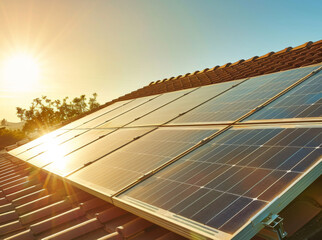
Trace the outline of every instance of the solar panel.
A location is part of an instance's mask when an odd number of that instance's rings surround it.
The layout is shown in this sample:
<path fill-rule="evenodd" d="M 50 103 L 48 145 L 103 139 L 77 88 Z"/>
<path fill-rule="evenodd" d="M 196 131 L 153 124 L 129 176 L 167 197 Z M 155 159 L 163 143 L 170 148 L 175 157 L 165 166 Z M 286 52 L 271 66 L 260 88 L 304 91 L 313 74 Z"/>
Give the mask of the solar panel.
<path fill-rule="evenodd" d="M 114 130 L 108 129 L 101 130 L 93 129 L 75 137 L 66 142 L 60 143 L 56 141 L 49 141 L 44 144 L 43 151 L 42 153 L 32 157 L 28 159 L 28 162 L 36 166 L 41 167 L 51 162 L 56 161 L 61 161 L 64 156 L 85 146 L 105 135 L 113 131 Z"/>
<path fill-rule="evenodd" d="M 122 107 L 127 104 L 133 101 L 134 100 L 129 100 L 125 101 L 122 101 L 114 103 L 95 112 L 87 115 L 64 126 L 61 128 L 66 129 L 72 129 L 76 127 L 82 127 L 82 125 L 88 122 L 95 120 L 95 119 L 100 117 L 117 109 L 118 108 Z"/>
<path fill-rule="evenodd" d="M 17 156 L 22 159 L 27 160 L 45 151 L 47 151 L 50 145 L 58 145 L 64 142 L 77 137 L 81 134 L 85 132 L 85 130 L 71 130 L 67 132 L 66 132 L 63 134 L 54 138 L 48 138 L 41 143 L 34 147 L 30 149 L 25 151 L 22 153 Z"/>
<path fill-rule="evenodd" d="M 180 100 L 181 97 L 185 95 L 191 93 L 189 92 L 197 90 L 195 89 L 187 89 L 189 90 L 184 90 L 180 91 L 172 92 L 160 95 L 160 96 L 140 106 L 118 117 L 111 120 L 106 123 L 99 126 L 99 128 L 120 127 L 121 127 L 141 118 L 144 118 L 144 115 L 147 115 L 148 113 L 152 113 L 161 107 L 165 107 L 169 106 L 166 104 L 172 104 L 171 102 Z M 158 123 L 160 123 L 159 120 L 158 118 Z"/>
<path fill-rule="evenodd" d="M 308 67 L 302 68 L 255 77 L 244 82 L 236 87 L 206 103 L 173 121 L 172 124 L 183 124 L 217 122 L 229 122 L 234 121 L 263 103 L 311 72 L 318 67 Z"/>
<path fill-rule="evenodd" d="M 322 117 L 322 70 L 316 74 L 312 76 L 296 87 L 289 92 L 277 99 L 256 113 L 247 118 L 245 121 L 251 120 L 274 119 L 302 118 L 315 117 Z"/>
<path fill-rule="evenodd" d="M 50 139 L 53 139 L 58 136 L 67 132 L 69 130 L 65 130 L 60 129 L 53 131 L 42 136 L 36 139 L 21 146 L 10 151 L 9 153 L 14 156 L 18 156 L 20 154 L 26 151 L 29 151 L 27 150 L 35 147 Z"/>
<path fill-rule="evenodd" d="M 240 84 L 243 80 L 233 81 L 212 85 L 201 87 L 194 91 L 181 98 L 180 98 L 173 102 L 135 121 L 127 126 L 138 126 L 155 125 L 159 125 L 171 120 L 177 117 L 181 114 L 205 102 L 206 101 L 219 95 L 236 85 Z M 166 95 L 170 93 L 164 94 Z"/>
<path fill-rule="evenodd" d="M 100 158 L 110 153 L 116 149 L 138 138 L 144 134 L 152 130 L 154 128 L 145 128 L 135 129 L 129 128 L 127 129 L 121 129 L 113 132 L 89 145 L 86 146 L 60 159 L 55 159 L 52 163 L 45 167 L 45 169 L 58 175 L 65 176 L 74 171 L 79 169 Z M 92 150 L 95 149 L 95 151 Z"/>
<path fill-rule="evenodd" d="M 99 116 L 96 118 L 90 121 L 84 123 L 80 126 L 76 128 L 83 128 L 81 129 L 88 128 L 94 128 L 124 114 L 128 112 L 133 110 L 138 107 L 149 102 L 151 100 L 155 98 L 157 98 L 161 95 L 155 95 L 157 96 L 153 96 L 138 98 L 131 101 L 125 105 L 123 105 L 120 107 L 103 115 Z"/>
<path fill-rule="evenodd" d="M 69 176 L 68 179 L 85 186 L 93 186 L 93 189 L 97 191 L 103 191 L 105 195 L 110 195 L 125 187 L 145 174 L 173 158 L 189 148 L 207 136 L 216 131 L 216 129 L 198 128 L 184 128 L 180 129 L 174 128 L 162 128 L 154 131 L 135 141 L 113 153 L 88 166 Z"/>
<path fill-rule="evenodd" d="M 131 205 L 148 210 L 158 216 L 172 216 L 171 219 L 177 219 L 177 225 L 180 220 L 191 226 L 200 227 L 206 229 L 213 228 L 229 234 L 234 234 L 253 216 L 266 206 L 293 182 L 305 173 L 313 165 L 320 161 L 322 151 L 321 147 L 322 133 L 321 125 L 308 127 L 290 126 L 290 128 L 273 126 L 267 127 L 235 127 L 223 133 L 207 144 L 201 147 L 122 194 L 119 198 Z"/>

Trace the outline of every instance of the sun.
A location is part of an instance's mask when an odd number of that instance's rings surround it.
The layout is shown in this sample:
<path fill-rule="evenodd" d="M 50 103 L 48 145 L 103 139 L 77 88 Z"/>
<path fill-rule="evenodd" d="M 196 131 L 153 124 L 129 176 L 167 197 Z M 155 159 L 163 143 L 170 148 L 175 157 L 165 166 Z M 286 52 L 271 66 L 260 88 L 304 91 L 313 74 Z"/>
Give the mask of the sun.
<path fill-rule="evenodd" d="M 3 67 L 3 78 L 6 83 L 13 89 L 18 91 L 20 90 L 24 91 L 32 89 L 37 83 L 39 79 L 40 75 L 39 63 L 35 58 L 27 54 L 22 53 L 20 54 L 16 54 L 10 57 L 4 62 Z"/>

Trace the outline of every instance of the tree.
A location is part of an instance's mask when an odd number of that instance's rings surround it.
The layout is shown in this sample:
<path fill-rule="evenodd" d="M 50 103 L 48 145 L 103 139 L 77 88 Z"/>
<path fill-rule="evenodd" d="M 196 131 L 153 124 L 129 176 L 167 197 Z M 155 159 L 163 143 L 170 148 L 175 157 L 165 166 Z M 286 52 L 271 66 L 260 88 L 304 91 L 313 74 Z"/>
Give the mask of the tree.
<path fill-rule="evenodd" d="M 18 130 L 9 130 L 5 128 L 0 128 L 0 150 L 1 150 L 5 147 L 9 145 L 15 144 L 17 142 L 21 140 L 26 138 L 26 136 L 22 131 Z"/>
<path fill-rule="evenodd" d="M 53 101 L 45 96 L 40 97 L 42 98 L 36 98 L 33 100 L 29 109 L 23 109 L 17 106 L 17 115 L 20 120 L 25 122 L 23 129 L 23 131 L 28 132 L 32 132 L 36 130 L 46 131 L 55 125 L 63 122 L 84 113 L 97 108 L 99 104 L 96 99 L 98 94 L 94 93 L 87 103 L 85 94 L 79 97 L 75 97 L 72 101 L 67 101 L 70 99 L 66 96 L 62 101 L 57 99 Z"/>

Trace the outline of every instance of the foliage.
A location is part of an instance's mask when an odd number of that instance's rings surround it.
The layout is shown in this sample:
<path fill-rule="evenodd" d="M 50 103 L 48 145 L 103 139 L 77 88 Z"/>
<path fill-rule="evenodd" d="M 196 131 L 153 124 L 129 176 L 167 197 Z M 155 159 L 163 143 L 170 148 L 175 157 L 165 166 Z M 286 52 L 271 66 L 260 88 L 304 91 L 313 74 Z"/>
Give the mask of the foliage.
<path fill-rule="evenodd" d="M 79 97 L 75 97 L 72 101 L 68 101 L 70 98 L 66 97 L 62 100 L 52 100 L 43 95 L 41 98 L 35 98 L 32 103 L 29 109 L 23 109 L 17 106 L 17 115 L 20 120 L 26 122 L 22 130 L 28 133 L 35 131 L 35 130 L 46 131 L 51 127 L 58 124 L 98 107 L 100 105 L 97 101 L 97 95 L 95 92 L 92 97 L 89 98 L 88 102 L 86 102 L 86 96 L 82 95 Z"/>
<path fill-rule="evenodd" d="M 14 144 L 19 141 L 27 137 L 26 136 L 21 130 L 9 130 L 5 128 L 0 128 L 0 150 L 1 150 L 5 147 Z"/>

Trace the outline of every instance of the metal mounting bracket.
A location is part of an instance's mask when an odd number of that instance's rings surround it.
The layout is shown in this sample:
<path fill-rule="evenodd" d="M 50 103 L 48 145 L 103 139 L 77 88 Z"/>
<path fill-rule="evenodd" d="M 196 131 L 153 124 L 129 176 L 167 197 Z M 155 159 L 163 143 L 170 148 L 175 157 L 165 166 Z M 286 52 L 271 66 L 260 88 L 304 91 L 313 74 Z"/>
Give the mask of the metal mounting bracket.
<path fill-rule="evenodd" d="M 285 232 L 283 224 L 283 218 L 276 214 L 271 214 L 263 220 L 262 223 L 265 227 L 267 229 L 277 234 L 277 239 L 280 240 L 284 239 L 284 238 L 287 234 L 287 232 Z"/>

